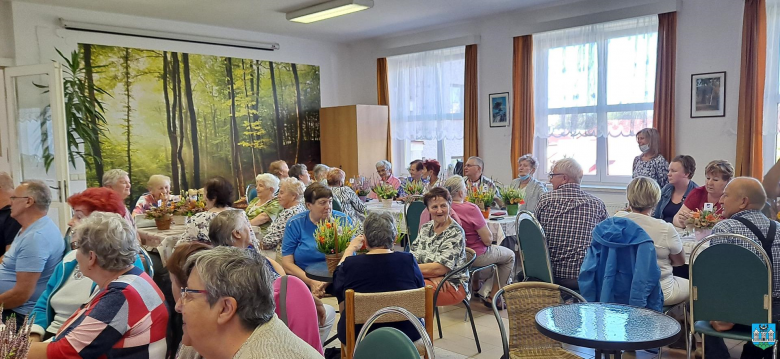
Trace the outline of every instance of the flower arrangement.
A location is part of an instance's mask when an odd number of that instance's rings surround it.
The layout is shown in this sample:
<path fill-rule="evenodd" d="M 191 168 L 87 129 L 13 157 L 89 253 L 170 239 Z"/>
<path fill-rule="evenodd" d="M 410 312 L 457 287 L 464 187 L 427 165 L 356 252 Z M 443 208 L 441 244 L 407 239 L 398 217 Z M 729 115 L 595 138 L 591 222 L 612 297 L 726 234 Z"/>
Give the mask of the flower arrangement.
<path fill-rule="evenodd" d="M 398 191 L 391 185 L 387 183 L 379 183 L 372 188 L 373 192 L 377 194 L 378 198 L 383 199 L 393 199 L 398 195 Z"/>
<path fill-rule="evenodd" d="M 327 221 L 322 221 L 318 224 L 314 234 L 314 237 L 317 243 L 317 250 L 326 255 L 343 253 L 345 251 L 353 237 L 357 234 L 358 230 L 357 226 L 350 224 L 345 218 L 333 217 Z"/>
<path fill-rule="evenodd" d="M 198 213 L 205 211 L 206 207 L 203 190 L 199 190 L 189 189 L 191 190 L 181 192 L 180 200 L 174 204 L 174 214 L 190 217 Z"/>
<path fill-rule="evenodd" d="M 525 203 L 524 198 L 522 191 L 518 188 L 509 186 L 503 186 L 500 192 L 502 199 L 506 205 L 520 205 Z"/>
<path fill-rule="evenodd" d="M 719 215 L 707 210 L 701 211 L 697 210 L 692 213 L 690 218 L 686 222 L 687 225 L 691 225 L 695 228 L 702 229 L 710 229 L 722 219 Z"/>
<path fill-rule="evenodd" d="M 424 194 L 425 190 L 425 184 L 421 181 L 406 181 L 403 186 L 404 193 L 408 196 L 416 195 L 420 195 Z"/>
<path fill-rule="evenodd" d="M 150 219 L 161 219 L 167 216 L 171 216 L 175 213 L 176 209 L 176 202 L 159 200 L 158 199 L 157 206 L 153 206 L 144 212 L 145 218 Z"/>
<path fill-rule="evenodd" d="M 486 187 L 480 188 L 478 186 L 474 186 L 467 192 L 467 201 L 475 204 L 483 211 L 489 210 L 489 209 L 493 202 L 496 192 L 495 188 L 490 187 Z"/>
<path fill-rule="evenodd" d="M 20 329 L 16 332 L 16 324 L 17 320 L 16 316 L 12 314 L 5 322 L 0 331 L 0 358 L 7 359 L 20 359 L 27 358 L 28 352 L 30 348 L 30 342 L 29 337 L 34 317 L 25 319 Z M 0 312 L 4 309 L 0 304 Z"/>
<path fill-rule="evenodd" d="M 355 191 L 358 196 L 367 196 L 370 192 L 371 189 L 364 177 L 359 177 L 350 181 L 350 187 Z"/>

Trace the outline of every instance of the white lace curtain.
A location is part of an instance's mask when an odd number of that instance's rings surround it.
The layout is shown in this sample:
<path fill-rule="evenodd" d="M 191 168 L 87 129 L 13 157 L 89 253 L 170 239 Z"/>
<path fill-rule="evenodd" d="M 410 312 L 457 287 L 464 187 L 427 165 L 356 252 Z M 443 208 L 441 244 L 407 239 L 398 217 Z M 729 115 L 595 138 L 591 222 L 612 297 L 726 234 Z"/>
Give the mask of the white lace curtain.
<path fill-rule="evenodd" d="M 388 57 L 388 80 L 392 138 L 396 140 L 463 140 L 463 119 L 465 60 L 465 47 L 456 47 L 397 56 Z"/>
<path fill-rule="evenodd" d="M 651 126 L 654 95 L 658 24 L 657 15 L 649 16 L 534 34 L 534 65 L 536 136 L 541 138 L 575 136 L 632 136 L 643 128 Z"/>
<path fill-rule="evenodd" d="M 777 153 L 778 117 L 778 108 L 780 100 L 780 0 L 768 0 L 766 3 L 767 15 L 766 54 L 766 75 L 764 95 L 763 124 L 764 146 L 763 145 L 764 163 L 765 170 L 769 168 L 774 164 L 777 157 Z"/>

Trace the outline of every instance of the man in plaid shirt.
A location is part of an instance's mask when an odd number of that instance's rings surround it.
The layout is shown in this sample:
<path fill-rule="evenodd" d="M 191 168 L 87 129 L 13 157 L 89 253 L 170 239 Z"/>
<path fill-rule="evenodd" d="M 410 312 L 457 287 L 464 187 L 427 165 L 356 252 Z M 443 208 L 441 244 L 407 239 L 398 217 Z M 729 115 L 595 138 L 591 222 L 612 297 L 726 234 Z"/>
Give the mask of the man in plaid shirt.
<path fill-rule="evenodd" d="M 780 223 L 765 216 L 760 212 L 766 201 L 767 197 L 762 185 L 757 179 L 746 177 L 739 177 L 732 180 L 725 189 L 720 201 L 722 205 L 724 217 L 728 218 L 721 221 L 714 226 L 712 232 L 714 234 L 736 234 L 744 236 L 755 242 L 758 246 L 763 247 L 761 239 L 743 221 L 750 222 L 765 240 L 773 240 L 769 254 L 774 266 L 780 265 Z M 717 359 L 722 358 L 729 358 L 728 349 L 722 339 L 711 336 L 705 336 L 705 357 Z M 774 323 L 780 320 L 780 272 L 773 266 L 772 311 Z M 764 352 L 748 341 L 743 347 L 742 358 L 763 357 Z M 711 240 L 711 245 L 728 243 L 743 245 L 742 241 L 731 238 L 719 238 Z M 722 322 L 715 321 L 710 322 L 716 330 L 723 331 L 733 328 L 735 324 Z M 774 222 L 774 238 L 767 238 L 772 231 L 770 226 Z M 759 252 L 751 247 L 746 247 L 760 256 Z M 771 347 L 768 352 L 771 357 Z"/>
<path fill-rule="evenodd" d="M 545 233 L 550 256 L 552 271 L 555 283 L 573 289 L 578 289 L 577 281 L 582 263 L 587 249 L 590 245 L 592 240 L 592 231 L 596 225 L 608 217 L 605 205 L 602 200 L 583 191 L 580 187 L 583 171 L 580 165 L 573 158 L 565 158 L 556 162 L 549 174 L 549 179 L 553 186 L 553 191 L 542 194 L 536 209 L 536 215 Z"/>

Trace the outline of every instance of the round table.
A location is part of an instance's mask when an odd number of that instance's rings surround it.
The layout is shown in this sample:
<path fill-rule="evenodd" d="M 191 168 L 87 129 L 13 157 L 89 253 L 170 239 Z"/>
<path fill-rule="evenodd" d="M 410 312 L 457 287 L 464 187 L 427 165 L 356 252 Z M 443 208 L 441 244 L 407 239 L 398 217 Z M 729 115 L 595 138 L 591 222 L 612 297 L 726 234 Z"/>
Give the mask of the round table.
<path fill-rule="evenodd" d="M 661 313 L 648 309 L 625 305 L 609 303 L 576 303 L 559 305 L 545 308 L 538 312 L 535 317 L 536 328 L 544 335 L 552 339 L 568 344 L 596 349 L 596 358 L 607 357 L 610 353 L 616 358 L 621 358 L 621 350 L 639 350 L 657 348 L 668 345 L 677 340 L 681 330 L 680 324 L 674 319 Z"/>
<path fill-rule="evenodd" d="M 307 266 L 305 270 L 306 274 L 308 278 L 322 282 L 328 283 L 332 282 L 333 276 L 329 271 L 327 267 L 327 263 L 324 261 Z"/>

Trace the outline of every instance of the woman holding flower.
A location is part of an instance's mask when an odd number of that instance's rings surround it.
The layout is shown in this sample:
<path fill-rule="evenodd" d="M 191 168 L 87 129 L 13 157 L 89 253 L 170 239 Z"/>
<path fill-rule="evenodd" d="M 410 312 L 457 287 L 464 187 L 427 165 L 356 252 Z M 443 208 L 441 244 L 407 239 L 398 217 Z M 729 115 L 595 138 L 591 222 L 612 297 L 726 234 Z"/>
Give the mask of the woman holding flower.
<path fill-rule="evenodd" d="M 265 173 L 256 176 L 256 185 L 257 197 L 250 202 L 246 209 L 246 214 L 249 219 L 252 226 L 259 226 L 262 232 L 266 230 L 277 216 L 282 210 L 277 199 L 273 195 L 278 191 L 280 181 L 277 177 L 271 174 Z"/>
<path fill-rule="evenodd" d="M 689 220 L 694 212 L 703 210 L 705 203 L 712 203 L 714 207 L 714 215 L 720 215 L 722 211 L 722 206 L 720 199 L 724 192 L 726 186 L 732 178 L 734 173 L 734 168 L 728 161 L 722 160 L 713 160 L 705 167 L 705 185 L 690 191 L 681 208 L 675 216 L 673 224 L 678 227 L 685 228 Z"/>
<path fill-rule="evenodd" d="M 518 177 L 512 181 L 511 186 L 520 190 L 524 202 L 518 206 L 518 210 L 526 210 L 534 212 L 539 201 L 540 196 L 544 193 L 548 191 L 546 185 L 533 177 L 537 167 L 537 161 L 532 154 L 527 154 L 518 158 Z"/>

